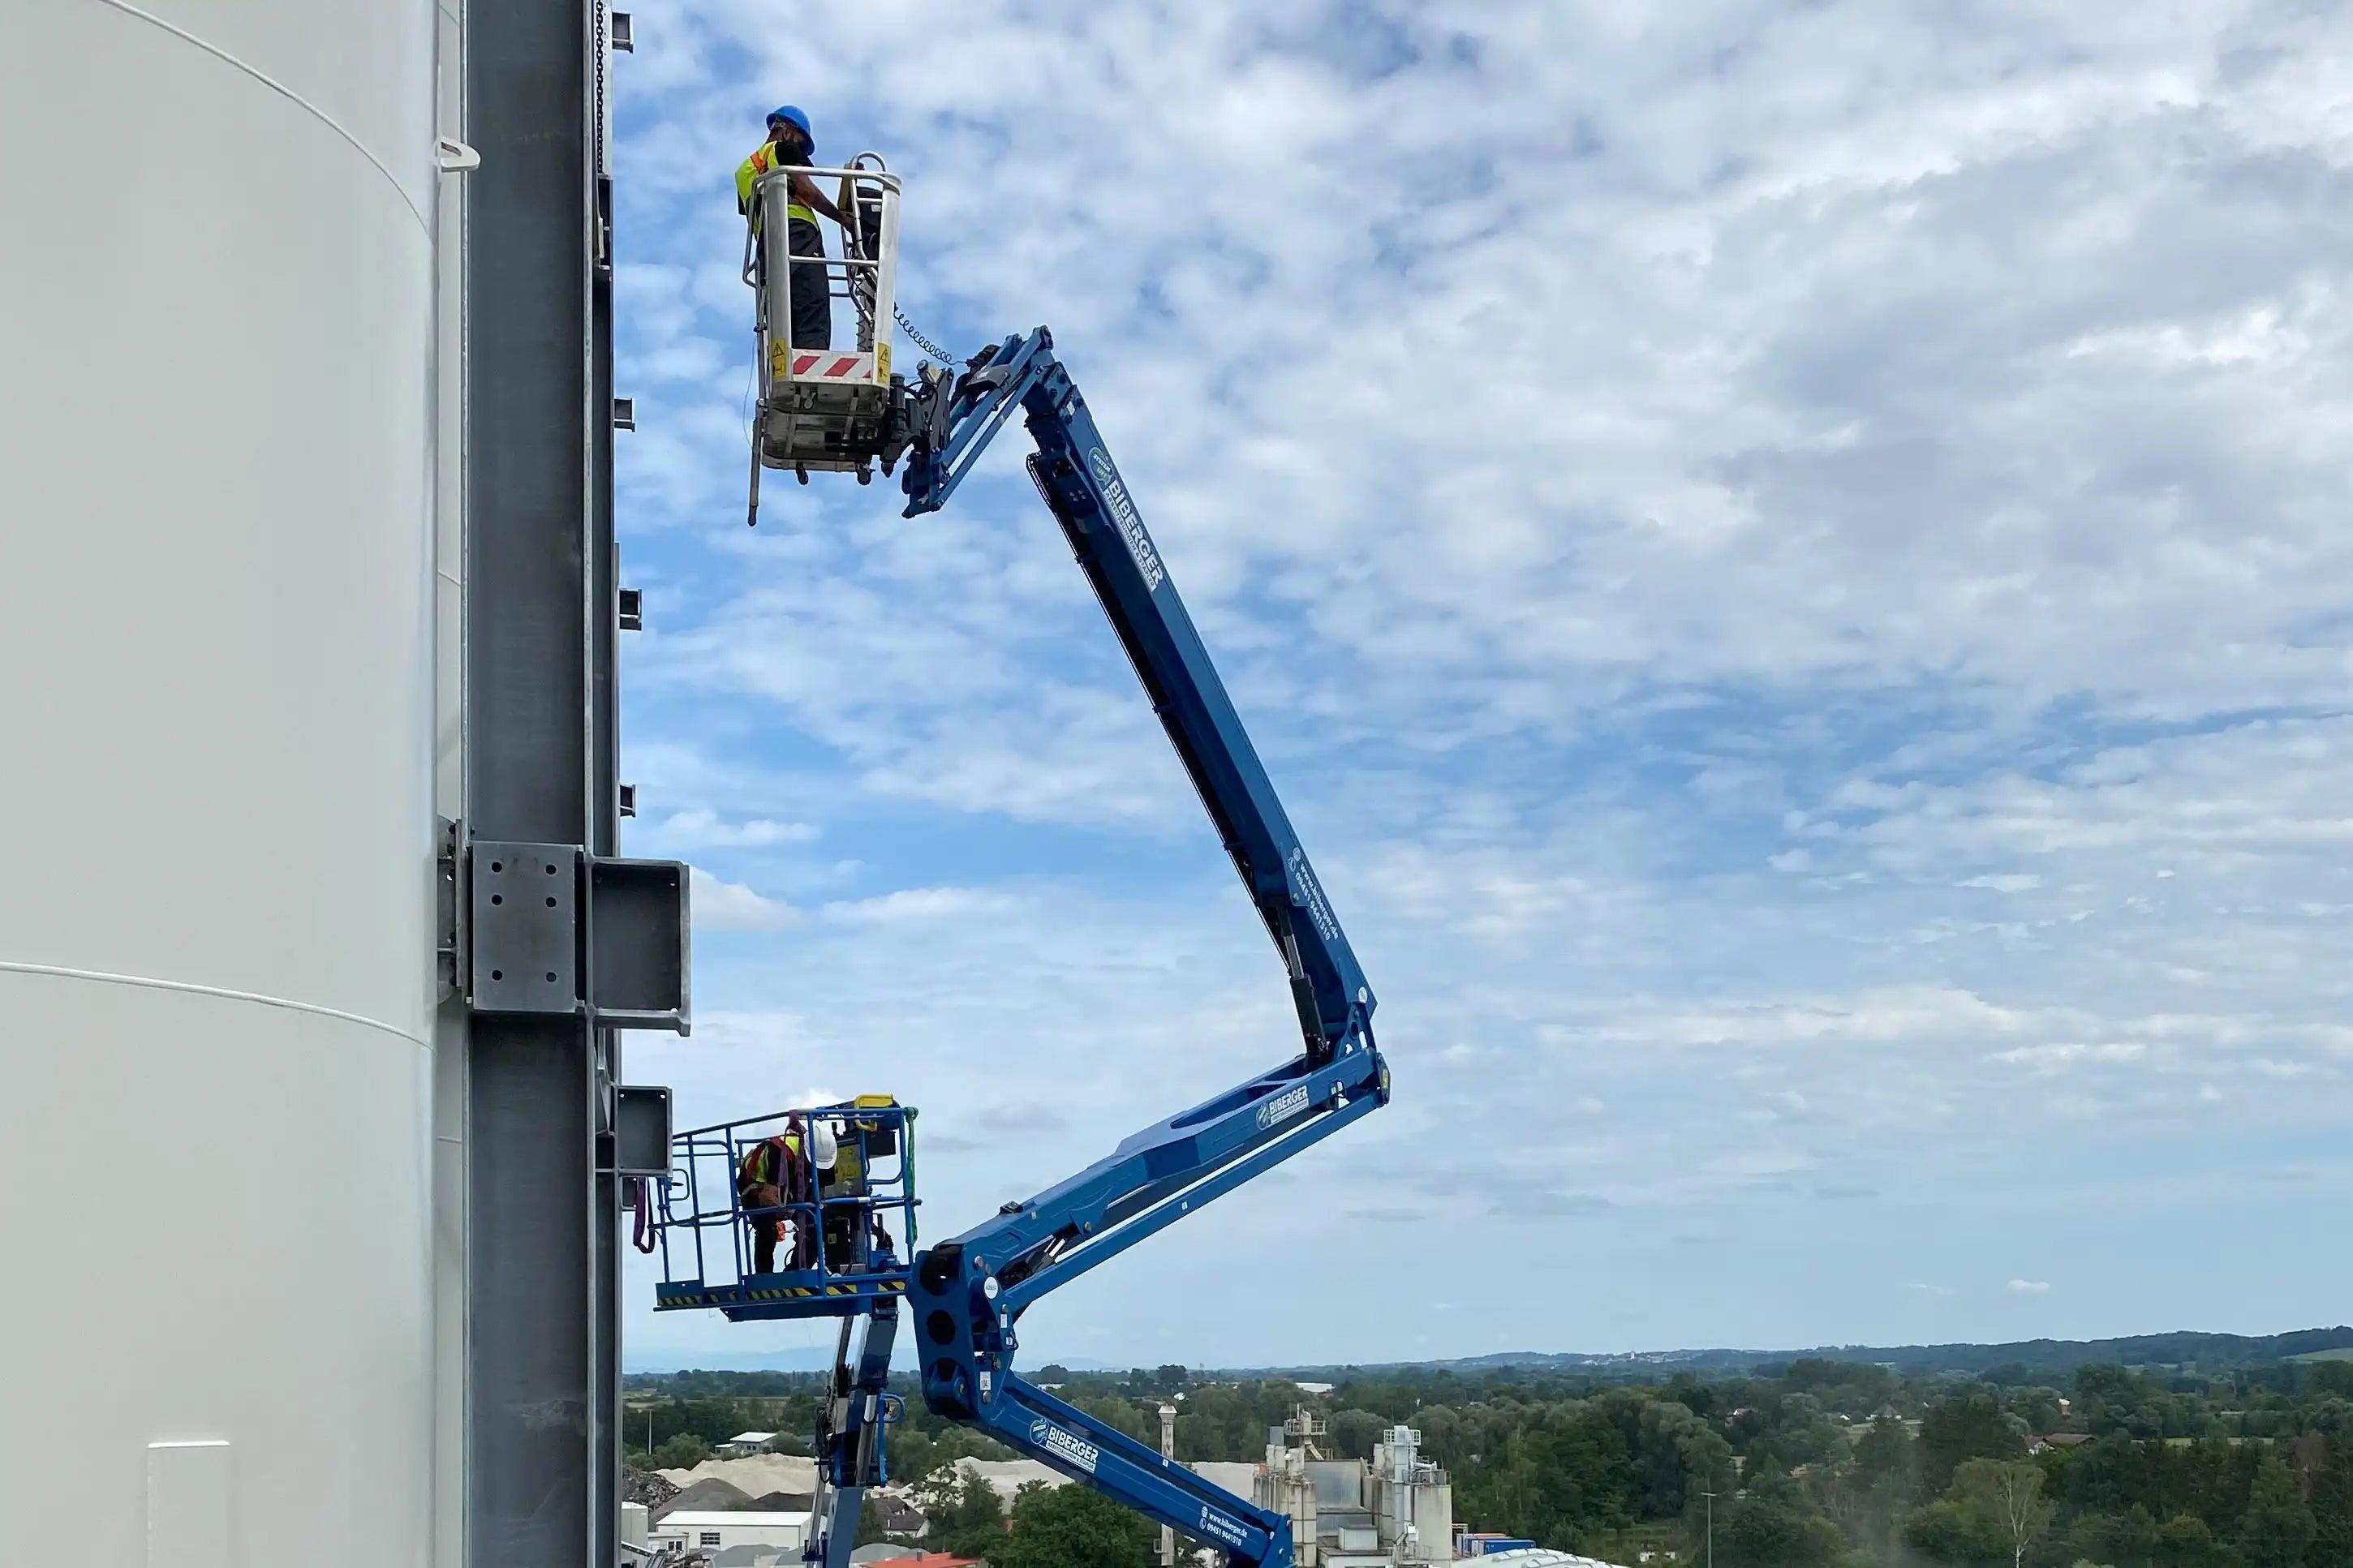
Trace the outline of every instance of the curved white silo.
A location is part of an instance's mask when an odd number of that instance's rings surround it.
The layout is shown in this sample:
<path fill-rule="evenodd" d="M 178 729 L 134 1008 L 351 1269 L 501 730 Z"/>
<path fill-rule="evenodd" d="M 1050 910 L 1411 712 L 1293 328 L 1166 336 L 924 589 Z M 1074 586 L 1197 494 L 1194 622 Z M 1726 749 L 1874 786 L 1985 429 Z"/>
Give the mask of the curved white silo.
<path fill-rule="evenodd" d="M 433 1510 L 428 1089 L 433 1005 L 431 541 L 435 6 L 430 0 L 10 0 L 0 16 L 0 818 L 8 833 L 0 931 L 0 1558 L 62 1553 L 106 1568 L 366 1568 L 426 1561 Z"/>

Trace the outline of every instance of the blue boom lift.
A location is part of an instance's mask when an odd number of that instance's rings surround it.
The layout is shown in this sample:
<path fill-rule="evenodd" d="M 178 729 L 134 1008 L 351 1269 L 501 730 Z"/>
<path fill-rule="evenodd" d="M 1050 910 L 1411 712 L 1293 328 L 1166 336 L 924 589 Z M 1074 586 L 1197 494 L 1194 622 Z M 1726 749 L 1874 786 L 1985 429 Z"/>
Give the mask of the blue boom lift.
<path fill-rule="evenodd" d="M 1389 1079 L 1370 1029 L 1375 1000 L 1331 906 L 1082 398 L 1042 329 L 1001 343 L 959 378 L 934 372 L 919 394 L 907 488 L 910 517 L 943 506 L 1014 409 L 1022 409 L 1036 448 L 1028 468 L 1113 626 L 1285 963 L 1305 1047 L 1284 1064 L 1127 1139 L 1097 1164 L 917 1257 L 908 1297 L 926 1403 L 1244 1564 L 1287 1565 L 1293 1560 L 1288 1519 L 1236 1497 L 1023 1379 L 1012 1368 L 1018 1318 L 1039 1299 L 1386 1103 Z"/>
<path fill-rule="evenodd" d="M 735 1321 L 836 1316 L 843 1320 L 832 1382 L 818 1435 L 819 1495 L 806 1559 L 825 1568 L 847 1564 L 865 1490 L 887 1479 L 885 1436 L 896 1411 L 887 1376 L 902 1315 L 910 1321 L 925 1403 L 1250 1568 L 1290 1568 L 1295 1559 L 1288 1518 L 1235 1496 L 1022 1378 L 1013 1370 L 1020 1315 L 1042 1297 L 1387 1103 L 1390 1079 L 1370 1028 L 1376 998 L 1086 404 L 1040 328 L 987 349 L 960 374 L 926 364 L 913 385 L 890 377 L 891 416 L 856 438 L 789 435 L 764 461 L 891 470 L 903 455 L 909 519 L 943 508 L 1008 420 L 1019 410 L 1036 447 L 1027 466 L 1126 651 L 1283 962 L 1304 1045 L 1297 1057 L 1125 1140 L 1096 1164 L 945 1242 L 916 1252 L 913 1112 L 881 1096 L 788 1114 L 809 1143 L 822 1124 L 844 1162 L 780 1205 L 744 1208 L 733 1183 L 744 1152 L 776 1133 L 786 1114 L 679 1134 L 672 1180 L 659 1196 L 664 1268 L 657 1308 L 719 1310 Z M 755 1271 L 744 1251 L 747 1228 L 783 1220 L 802 1238 L 784 1268 Z M 803 383 L 797 363 L 779 364 L 763 406 L 839 391 Z M 864 345 L 885 310 L 858 294 L 855 260 L 834 290 L 859 307 Z M 788 319 L 770 293 L 791 286 L 788 256 L 761 277 L 762 321 Z M 887 347 L 873 357 L 865 384 L 888 376 Z M 892 258 L 887 240 L 871 265 L 887 281 Z M 874 201 L 896 203 L 892 182 L 876 184 Z"/>

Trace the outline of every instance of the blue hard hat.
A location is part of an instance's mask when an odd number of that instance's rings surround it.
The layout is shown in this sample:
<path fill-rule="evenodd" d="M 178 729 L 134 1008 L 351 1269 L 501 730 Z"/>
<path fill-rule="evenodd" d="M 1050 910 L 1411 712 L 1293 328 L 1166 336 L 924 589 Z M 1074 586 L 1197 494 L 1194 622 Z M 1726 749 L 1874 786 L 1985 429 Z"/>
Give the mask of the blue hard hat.
<path fill-rule="evenodd" d="M 780 121 L 790 123 L 799 129 L 814 149 L 813 132 L 807 114 L 797 106 L 787 104 L 779 106 L 770 111 L 766 118 L 766 123 L 772 126 Z"/>

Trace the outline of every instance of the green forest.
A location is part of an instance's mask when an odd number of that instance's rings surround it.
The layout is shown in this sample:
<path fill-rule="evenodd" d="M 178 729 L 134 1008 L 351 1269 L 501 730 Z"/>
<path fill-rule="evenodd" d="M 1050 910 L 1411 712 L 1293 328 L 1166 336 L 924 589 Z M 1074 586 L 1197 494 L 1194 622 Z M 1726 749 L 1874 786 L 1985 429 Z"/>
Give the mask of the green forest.
<path fill-rule="evenodd" d="M 1194 1461 L 1261 1458 L 1268 1429 L 1304 1405 L 1324 1416 L 1334 1455 L 1364 1458 L 1388 1425 L 1408 1422 L 1453 1480 L 1456 1521 L 1625 1563 L 1715 1563 L 1720 1568 L 2345 1568 L 2353 1563 L 2353 1361 L 2309 1357 L 2247 1366 L 2081 1364 L 2063 1373 L 2020 1361 L 1966 1371 L 1902 1372 L 1874 1363 L 1808 1357 L 1726 1376 L 1685 1370 L 1647 1384 L 1544 1366 L 1343 1369 L 1329 1394 L 1310 1394 L 1279 1375 L 1219 1378 L 1172 1366 L 1125 1374 L 1039 1370 L 1068 1399 L 1137 1437 L 1156 1443 L 1158 1404 L 1179 1394 L 1178 1456 Z M 914 1396 L 891 1443 L 894 1478 L 926 1477 L 933 1548 L 987 1556 L 1000 1568 L 1065 1562 L 1059 1542 L 1083 1543 L 1073 1563 L 1140 1567 L 1151 1560 L 1152 1531 L 1093 1500 L 1040 1492 L 1017 1500 L 1009 1521 L 992 1495 L 934 1473 L 959 1456 L 1007 1457 L 990 1441 L 930 1416 Z M 784 1373 L 687 1373 L 629 1379 L 633 1466 L 689 1466 L 745 1426 L 802 1433 L 816 1419 L 815 1378 Z"/>

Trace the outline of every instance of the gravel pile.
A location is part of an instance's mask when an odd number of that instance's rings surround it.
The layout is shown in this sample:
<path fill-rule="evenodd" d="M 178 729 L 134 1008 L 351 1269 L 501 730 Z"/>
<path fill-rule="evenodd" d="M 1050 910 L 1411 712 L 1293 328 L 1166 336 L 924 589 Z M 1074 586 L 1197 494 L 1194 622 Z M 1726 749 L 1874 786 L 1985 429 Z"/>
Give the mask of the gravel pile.
<path fill-rule="evenodd" d="M 1039 1462 L 1023 1459 L 1006 1461 L 986 1461 L 965 1457 L 955 1462 L 956 1469 L 965 1477 L 976 1477 L 989 1483 L 1009 1508 L 1023 1485 L 1037 1484 L 1057 1488 L 1069 1483 L 1066 1478 Z"/>
<path fill-rule="evenodd" d="M 679 1493 L 680 1488 L 660 1477 L 625 1467 L 622 1472 L 622 1500 L 646 1505 L 650 1510 L 659 1510 Z"/>
<path fill-rule="evenodd" d="M 776 1491 L 808 1493 L 815 1491 L 816 1462 L 810 1458 L 765 1454 L 734 1459 L 710 1459 L 691 1469 L 670 1469 L 659 1472 L 665 1479 L 682 1487 L 705 1479 L 722 1479 L 752 1498 Z"/>

